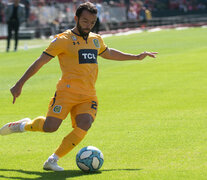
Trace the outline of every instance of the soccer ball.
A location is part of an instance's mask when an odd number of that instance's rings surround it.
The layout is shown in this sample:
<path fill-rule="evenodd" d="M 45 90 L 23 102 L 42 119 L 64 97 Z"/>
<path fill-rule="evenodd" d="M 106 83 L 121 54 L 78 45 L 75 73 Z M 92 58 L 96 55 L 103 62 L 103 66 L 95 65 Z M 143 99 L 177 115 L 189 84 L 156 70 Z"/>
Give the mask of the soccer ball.
<path fill-rule="evenodd" d="M 93 146 L 88 146 L 83 148 L 77 153 L 76 158 L 76 163 L 77 165 L 82 171 L 87 172 L 92 172 L 96 171 L 101 168 L 102 164 L 103 166 L 104 158 L 102 152 L 97 148 Z"/>

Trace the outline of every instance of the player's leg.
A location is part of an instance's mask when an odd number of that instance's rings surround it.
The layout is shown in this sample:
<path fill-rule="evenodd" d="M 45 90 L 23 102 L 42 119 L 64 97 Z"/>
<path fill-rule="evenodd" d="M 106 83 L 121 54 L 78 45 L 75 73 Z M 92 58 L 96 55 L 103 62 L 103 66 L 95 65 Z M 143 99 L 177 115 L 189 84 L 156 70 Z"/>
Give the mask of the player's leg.
<path fill-rule="evenodd" d="M 56 93 L 49 106 L 48 112 L 47 115 L 49 117 L 54 116 L 59 118 L 60 119 L 65 119 L 70 111 L 73 105 L 69 103 L 71 102 L 65 103 L 65 99 L 68 99 L 69 102 L 71 98 L 67 96 L 68 95 L 62 93 L 61 95 L 58 93 Z M 46 160 L 43 166 L 43 169 L 48 170 L 58 171 L 62 171 L 64 170 L 62 167 L 58 166 L 57 162 L 59 158 L 54 152 L 47 160 Z M 49 120 L 47 123 L 47 120 L 44 124 L 44 125 L 43 129 L 48 132 L 51 132 L 57 130 L 54 128 L 58 126 L 51 126 L 51 122 Z M 58 123 L 58 121 L 54 122 L 57 123 Z M 63 103 L 62 101 L 63 99 Z M 62 120 L 61 121 L 62 123 Z"/>
<path fill-rule="evenodd" d="M 55 152 L 55 153 L 51 155 L 45 163 L 51 159 L 56 160 L 56 161 L 60 158 L 64 156 L 68 153 L 83 140 L 87 132 L 90 128 L 96 116 L 97 110 L 97 98 L 95 98 L 91 100 L 91 101 L 80 104 L 72 108 L 71 113 L 72 125 L 74 129 L 66 136 L 63 139 L 61 144 Z M 49 168 L 51 169 L 49 170 L 55 170 L 53 169 Z M 58 167 L 57 170 L 60 170 Z"/>
<path fill-rule="evenodd" d="M 25 131 L 24 129 L 25 125 L 27 122 L 31 122 L 31 119 L 27 118 L 25 118 L 23 119 L 15 122 L 11 122 L 4 125 L 0 130 L 0 135 L 8 135 L 14 133 L 20 133 Z"/>
<path fill-rule="evenodd" d="M 64 156 L 69 152 L 82 141 L 85 136 L 90 128 L 92 124 L 95 119 L 97 112 L 97 106 L 98 106 L 96 97 L 95 97 L 87 102 L 86 102 L 79 104 L 72 108 L 71 113 L 72 127 L 74 128 L 72 132 L 67 135 L 63 140 L 61 144 L 56 151 L 55 154 L 60 158 Z"/>
<path fill-rule="evenodd" d="M 48 170 L 58 171 L 62 171 L 65 170 L 61 167 L 57 165 L 57 161 L 62 157 L 72 150 L 73 148 L 81 142 L 87 133 L 88 129 L 90 128 L 93 121 L 93 117 L 89 114 L 80 114 L 76 116 L 75 120 L 77 125 L 76 126 L 73 130 L 72 132 L 71 132 L 63 139 L 61 144 L 55 152 L 55 153 L 52 154 L 44 164 L 43 169 Z"/>
<path fill-rule="evenodd" d="M 62 122 L 62 119 L 54 117 L 49 116 L 45 118 L 45 117 L 40 116 L 40 117 L 35 118 L 33 121 L 29 122 L 26 123 L 25 128 L 24 126 L 25 131 L 32 131 L 49 132 L 54 132 L 58 129 Z"/>
<path fill-rule="evenodd" d="M 54 117 L 48 117 L 46 118 L 42 116 L 40 116 L 32 120 L 28 118 L 25 118 L 21 120 L 14 122 L 7 123 L 7 124 L 3 126 L 0 130 L 0 135 L 8 135 L 14 133 L 21 133 L 27 131 L 31 131 L 48 132 L 53 132 L 57 130 L 61 124 L 62 123 L 62 119 Z"/>
<path fill-rule="evenodd" d="M 87 133 L 87 132 L 91 126 L 93 121 L 93 117 L 89 114 L 85 113 L 86 114 L 80 114 L 76 116 L 75 121 L 76 121 L 76 125 L 72 131 L 66 136 L 65 135 L 64 139 L 63 139 L 61 144 L 55 152 L 56 155 L 60 158 L 64 156 L 69 152 L 82 141 Z"/>
<path fill-rule="evenodd" d="M 12 24 L 9 20 L 8 27 L 7 26 L 8 30 L 6 31 L 8 31 L 7 42 L 7 47 L 6 51 L 8 52 L 10 47 L 10 42 L 12 35 Z"/>
<path fill-rule="evenodd" d="M 72 108 L 71 113 L 72 126 L 74 129 L 66 136 L 65 136 L 60 145 L 54 153 L 48 159 L 45 163 L 43 168 L 46 170 L 62 171 L 64 169 L 60 167 L 48 165 L 48 162 L 53 161 L 57 162 L 59 158 L 63 157 L 64 156 L 68 153 L 83 140 L 87 132 L 90 128 L 92 124 L 95 119 L 97 111 L 97 99 L 96 97 L 91 100 L 91 101 L 80 104 Z"/>
<path fill-rule="evenodd" d="M 14 35 L 15 39 L 14 37 L 15 40 L 14 51 L 17 51 L 18 41 L 18 36 L 19 26 L 19 22 L 17 21 L 15 21 L 14 26 L 14 30 L 15 34 Z"/>

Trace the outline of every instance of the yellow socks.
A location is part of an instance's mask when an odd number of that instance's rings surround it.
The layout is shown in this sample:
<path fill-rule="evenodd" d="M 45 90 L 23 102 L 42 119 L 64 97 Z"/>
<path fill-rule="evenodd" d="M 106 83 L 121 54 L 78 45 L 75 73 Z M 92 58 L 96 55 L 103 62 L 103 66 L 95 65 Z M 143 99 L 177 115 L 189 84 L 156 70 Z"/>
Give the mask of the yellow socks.
<path fill-rule="evenodd" d="M 38 131 L 45 132 L 43 130 L 43 126 L 46 118 L 41 116 L 39 117 L 38 117 L 31 121 L 32 122 L 26 123 L 26 124 L 24 128 L 26 131 Z"/>
<path fill-rule="evenodd" d="M 74 129 L 74 130 L 65 137 L 64 138 L 61 144 L 56 151 L 55 154 L 60 158 L 67 154 L 69 152 L 77 145 L 78 145 L 85 136 L 87 133 L 88 132 L 77 127 L 75 128 Z"/>

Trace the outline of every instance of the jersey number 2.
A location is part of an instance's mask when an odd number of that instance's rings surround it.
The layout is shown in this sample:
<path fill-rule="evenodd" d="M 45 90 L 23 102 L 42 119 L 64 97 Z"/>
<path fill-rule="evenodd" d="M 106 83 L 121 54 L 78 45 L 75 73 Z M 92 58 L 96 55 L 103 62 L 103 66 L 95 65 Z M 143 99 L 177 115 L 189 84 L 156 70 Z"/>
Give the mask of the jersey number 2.
<path fill-rule="evenodd" d="M 92 103 L 91 108 L 97 110 L 97 102 L 96 101 L 92 101 Z"/>

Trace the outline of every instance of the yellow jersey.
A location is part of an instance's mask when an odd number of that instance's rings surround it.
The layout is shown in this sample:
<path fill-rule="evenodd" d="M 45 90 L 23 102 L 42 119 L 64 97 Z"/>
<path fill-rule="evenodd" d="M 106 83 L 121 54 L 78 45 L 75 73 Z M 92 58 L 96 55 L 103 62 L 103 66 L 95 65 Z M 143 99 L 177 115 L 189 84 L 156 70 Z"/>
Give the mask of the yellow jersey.
<path fill-rule="evenodd" d="M 58 56 L 60 67 L 62 72 L 62 76 L 57 85 L 57 90 L 62 91 L 67 91 L 79 94 L 82 94 L 92 96 L 96 96 L 95 83 L 97 78 L 98 72 L 98 67 L 97 56 L 103 53 L 107 48 L 102 39 L 100 35 L 90 32 L 86 40 L 85 39 L 71 30 L 67 30 L 60 34 L 56 35 L 54 41 L 53 39 L 51 43 L 48 48 L 45 49 L 44 53 L 48 55 L 53 57 Z"/>

